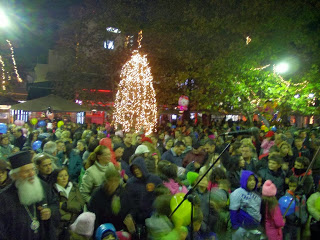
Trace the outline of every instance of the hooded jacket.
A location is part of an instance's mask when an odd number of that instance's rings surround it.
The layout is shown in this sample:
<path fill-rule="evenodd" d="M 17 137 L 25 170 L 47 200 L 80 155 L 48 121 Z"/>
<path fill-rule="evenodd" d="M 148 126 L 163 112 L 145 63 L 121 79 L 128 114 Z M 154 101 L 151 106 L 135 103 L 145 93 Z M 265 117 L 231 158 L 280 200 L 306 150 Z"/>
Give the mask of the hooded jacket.
<path fill-rule="evenodd" d="M 229 206 L 231 221 L 233 229 L 236 229 L 240 227 L 247 229 L 255 229 L 260 224 L 261 218 L 260 208 L 261 206 L 261 198 L 255 191 L 257 187 L 258 180 L 255 175 L 256 185 L 253 191 L 248 191 L 247 187 L 247 183 L 250 176 L 255 174 L 252 171 L 242 170 L 240 182 L 241 187 L 232 192 L 230 196 L 230 206 Z"/>
<path fill-rule="evenodd" d="M 130 166 L 130 170 L 133 175 L 128 181 L 126 186 L 129 198 L 132 205 L 130 208 L 131 209 L 131 214 L 135 221 L 139 224 L 144 224 L 145 219 L 151 216 L 152 210 L 152 205 L 155 198 L 156 197 L 154 191 L 158 185 L 162 184 L 162 180 L 157 176 L 148 172 L 143 157 L 139 157 L 134 160 Z M 133 166 L 137 167 L 141 170 L 142 174 L 141 178 L 136 177 L 133 170 Z"/>

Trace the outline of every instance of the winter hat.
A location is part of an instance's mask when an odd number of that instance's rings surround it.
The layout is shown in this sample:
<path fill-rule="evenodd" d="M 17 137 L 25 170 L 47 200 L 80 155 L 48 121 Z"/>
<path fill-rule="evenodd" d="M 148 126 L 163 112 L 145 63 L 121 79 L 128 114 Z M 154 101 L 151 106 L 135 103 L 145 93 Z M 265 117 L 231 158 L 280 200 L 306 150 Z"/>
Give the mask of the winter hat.
<path fill-rule="evenodd" d="M 111 234 L 115 237 L 117 237 L 116 232 L 116 230 L 113 224 L 109 223 L 104 223 L 106 224 L 102 224 L 97 228 L 96 232 L 95 237 L 96 240 L 101 240 L 109 234 Z"/>
<path fill-rule="evenodd" d="M 71 231 L 83 236 L 90 237 L 93 235 L 94 229 L 94 225 L 96 217 L 94 213 L 90 212 L 85 212 L 81 214 L 80 214 L 73 224 L 70 227 Z"/>
<path fill-rule="evenodd" d="M 10 161 L 12 169 L 15 169 L 31 163 L 31 153 L 28 151 L 21 151 L 19 152 L 18 152 L 9 156 L 8 155 L 8 160 Z"/>
<path fill-rule="evenodd" d="M 135 153 L 136 154 L 150 153 L 149 152 L 149 150 L 147 146 L 143 145 L 140 145 L 136 148 Z"/>
<path fill-rule="evenodd" d="M 153 143 L 151 139 L 148 137 L 143 137 L 141 140 L 141 142 L 145 142 L 146 141 L 152 144 Z"/>
<path fill-rule="evenodd" d="M 272 131 L 268 131 L 266 135 L 265 136 L 266 138 L 274 136 L 274 132 Z"/>
<path fill-rule="evenodd" d="M 263 185 L 262 190 L 262 195 L 265 196 L 275 196 L 277 192 L 277 188 L 276 187 L 272 182 L 271 180 L 267 180 Z"/>
<path fill-rule="evenodd" d="M 128 232 L 122 231 L 117 231 L 116 233 L 118 238 L 120 239 L 118 240 L 131 240 L 131 236 Z"/>

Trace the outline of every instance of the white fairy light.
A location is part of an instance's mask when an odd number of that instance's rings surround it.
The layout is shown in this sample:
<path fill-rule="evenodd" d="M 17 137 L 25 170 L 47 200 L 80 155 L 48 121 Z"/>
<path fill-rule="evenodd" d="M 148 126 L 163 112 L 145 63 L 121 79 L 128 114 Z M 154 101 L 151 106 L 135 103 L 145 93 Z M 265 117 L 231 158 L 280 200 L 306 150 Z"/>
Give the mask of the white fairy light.
<path fill-rule="evenodd" d="M 15 58 L 14 55 L 14 49 L 10 41 L 8 40 L 6 40 L 8 44 L 11 51 L 11 56 L 13 64 L 14 70 L 16 74 L 18 82 L 23 82 L 23 80 L 21 79 L 19 74 L 18 71 L 16 64 Z"/>
<path fill-rule="evenodd" d="M 141 55 L 138 50 L 134 50 L 131 59 L 123 65 L 120 76 L 121 80 L 120 81 L 114 107 L 114 121 L 119 124 L 121 124 L 125 132 L 129 132 L 132 127 L 138 132 L 143 128 L 148 135 L 155 130 L 157 119 L 157 111 L 155 91 L 153 85 L 153 79 L 146 55 Z M 140 39 L 141 42 L 142 37 Z"/>

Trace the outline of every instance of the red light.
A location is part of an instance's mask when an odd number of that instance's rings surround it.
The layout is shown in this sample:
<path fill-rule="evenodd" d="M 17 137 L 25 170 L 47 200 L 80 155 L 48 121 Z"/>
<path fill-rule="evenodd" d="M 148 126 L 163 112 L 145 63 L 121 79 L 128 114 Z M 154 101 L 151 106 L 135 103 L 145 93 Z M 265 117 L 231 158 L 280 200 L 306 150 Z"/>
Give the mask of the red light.
<path fill-rule="evenodd" d="M 99 89 L 98 92 L 102 92 L 107 93 L 113 92 L 111 90 L 107 90 Z"/>
<path fill-rule="evenodd" d="M 98 90 L 94 89 L 90 89 L 89 91 L 92 92 L 97 92 L 95 91 L 106 93 L 108 93 L 113 92 L 111 90 L 99 89 Z M 81 89 L 84 91 L 88 91 L 88 90 L 89 89 Z"/>

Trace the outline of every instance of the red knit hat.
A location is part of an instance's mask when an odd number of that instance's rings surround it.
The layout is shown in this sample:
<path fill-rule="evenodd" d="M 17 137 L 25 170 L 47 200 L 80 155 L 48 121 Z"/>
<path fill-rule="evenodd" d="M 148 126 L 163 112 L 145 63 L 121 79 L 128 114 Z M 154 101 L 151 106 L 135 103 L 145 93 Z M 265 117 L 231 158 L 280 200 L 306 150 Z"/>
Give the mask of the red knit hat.
<path fill-rule="evenodd" d="M 272 182 L 271 180 L 267 180 L 263 185 L 262 190 L 262 195 L 265 196 L 275 196 L 277 192 L 277 188 L 276 187 Z"/>
<path fill-rule="evenodd" d="M 274 136 L 274 132 L 272 131 L 268 131 L 266 135 L 265 136 L 266 138 Z"/>
<path fill-rule="evenodd" d="M 141 142 L 145 142 L 146 141 L 151 143 L 152 144 L 153 143 L 151 139 L 148 137 L 143 137 L 141 140 Z"/>
<path fill-rule="evenodd" d="M 118 240 L 131 240 L 131 236 L 128 232 L 122 231 L 117 231 L 116 233 L 118 238 L 120 239 Z"/>

